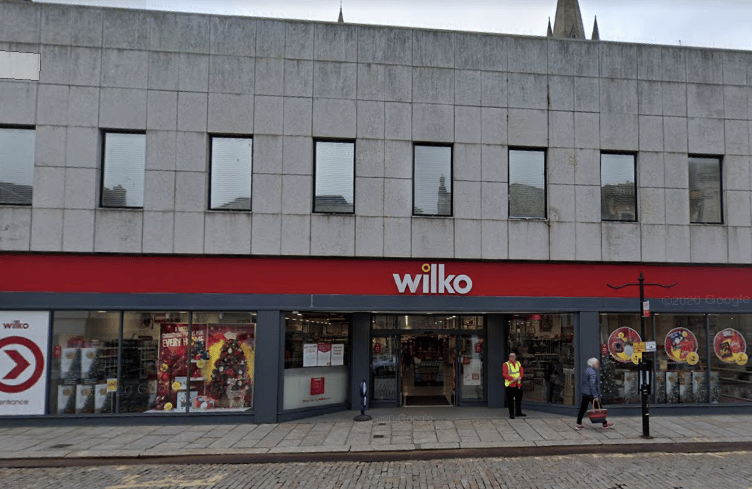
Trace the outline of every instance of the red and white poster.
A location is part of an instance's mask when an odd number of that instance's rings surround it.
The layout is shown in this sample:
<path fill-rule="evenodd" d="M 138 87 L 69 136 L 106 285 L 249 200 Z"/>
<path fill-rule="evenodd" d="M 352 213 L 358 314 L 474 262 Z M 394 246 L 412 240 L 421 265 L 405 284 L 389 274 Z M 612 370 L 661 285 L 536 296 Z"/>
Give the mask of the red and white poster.
<path fill-rule="evenodd" d="M 310 395 L 312 396 L 319 395 L 323 395 L 325 392 L 325 377 L 319 377 L 317 378 L 311 378 L 310 385 Z"/>
<path fill-rule="evenodd" d="M 0 415 L 45 415 L 46 381 L 46 371 L 49 325 L 50 319 L 49 312 L 15 311 L 1 311 L 0 318 L 1 329 L 0 334 Z"/>
<path fill-rule="evenodd" d="M 332 348 L 332 343 L 319 343 L 317 347 L 317 366 L 331 366 Z"/>

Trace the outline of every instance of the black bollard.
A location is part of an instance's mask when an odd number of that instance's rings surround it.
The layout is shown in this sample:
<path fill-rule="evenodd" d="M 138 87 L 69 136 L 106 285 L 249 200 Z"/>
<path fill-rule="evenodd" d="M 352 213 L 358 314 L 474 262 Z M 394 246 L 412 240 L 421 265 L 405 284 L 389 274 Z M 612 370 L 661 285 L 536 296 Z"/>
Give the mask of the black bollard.
<path fill-rule="evenodd" d="M 360 385 L 360 392 L 361 398 L 360 407 L 361 411 L 360 414 L 354 417 L 354 421 L 368 421 L 373 418 L 369 415 L 365 414 L 365 410 L 367 406 L 367 397 L 368 391 L 366 379 L 362 379 Z"/>

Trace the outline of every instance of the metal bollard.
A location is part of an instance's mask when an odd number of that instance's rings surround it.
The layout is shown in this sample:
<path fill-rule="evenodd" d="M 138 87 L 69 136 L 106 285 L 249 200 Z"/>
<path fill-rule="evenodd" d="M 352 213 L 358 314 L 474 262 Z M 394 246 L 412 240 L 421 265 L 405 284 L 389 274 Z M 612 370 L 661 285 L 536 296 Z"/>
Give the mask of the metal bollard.
<path fill-rule="evenodd" d="M 368 391 L 366 379 L 362 379 L 360 385 L 360 393 L 361 397 L 360 408 L 361 411 L 360 414 L 354 417 L 354 421 L 368 421 L 373 418 L 369 415 L 365 414 L 365 410 L 367 406 L 367 399 Z"/>

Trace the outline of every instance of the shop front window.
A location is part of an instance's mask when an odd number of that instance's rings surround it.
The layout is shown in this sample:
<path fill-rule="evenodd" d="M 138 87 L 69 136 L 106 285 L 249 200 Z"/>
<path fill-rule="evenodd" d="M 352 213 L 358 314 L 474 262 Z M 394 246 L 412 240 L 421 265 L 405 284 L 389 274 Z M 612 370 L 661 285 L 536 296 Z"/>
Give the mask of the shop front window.
<path fill-rule="evenodd" d="M 509 321 L 509 352 L 515 352 L 524 369 L 523 386 L 525 400 L 572 405 L 574 401 L 574 314 L 514 314 Z"/>
<path fill-rule="evenodd" d="M 215 410 L 245 410 L 252 407 L 255 346 L 255 314 L 244 312 L 193 314 L 193 325 L 188 312 L 124 312 L 120 332 L 120 312 L 91 311 L 73 312 L 55 312 L 53 323 L 53 356 L 51 380 L 50 413 L 57 414 L 203 412 Z"/>
<path fill-rule="evenodd" d="M 747 403 L 752 402 L 752 365 L 749 361 L 750 350 L 749 342 L 752 338 L 752 315 L 712 315 L 709 317 L 710 327 L 711 366 L 710 389 L 710 399 L 712 403 L 723 402 Z"/>
<path fill-rule="evenodd" d="M 191 344 L 189 356 L 190 385 L 189 412 L 242 411 L 253 407 L 253 390 L 255 378 L 255 349 L 256 315 L 244 312 L 208 312 L 206 313 L 194 313 L 191 331 Z"/>
<path fill-rule="evenodd" d="M 118 413 L 118 393 L 120 312 L 67 311 L 54 313 L 52 338 L 53 352 L 51 366 L 51 391 L 49 396 L 50 414 L 69 414 Z M 127 398 L 123 404 L 127 405 Z"/>
<path fill-rule="evenodd" d="M 285 318 L 285 336 L 283 409 L 288 410 L 346 403 L 348 398 L 350 351 L 350 316 L 341 314 L 315 313 L 288 313 Z"/>
<path fill-rule="evenodd" d="M 639 390 L 639 377 L 638 364 L 633 361 L 634 351 L 633 344 L 641 341 L 640 331 L 641 325 L 639 314 L 600 314 L 600 338 L 601 352 L 600 360 L 601 388 L 601 401 L 605 404 L 629 404 L 640 403 Z M 580 368 L 584 369 L 585 358 Z"/>
<path fill-rule="evenodd" d="M 655 386 L 655 399 L 658 404 L 674 404 L 708 403 L 707 374 L 707 359 L 705 315 L 681 315 L 661 314 L 655 316 L 656 347 Z"/>

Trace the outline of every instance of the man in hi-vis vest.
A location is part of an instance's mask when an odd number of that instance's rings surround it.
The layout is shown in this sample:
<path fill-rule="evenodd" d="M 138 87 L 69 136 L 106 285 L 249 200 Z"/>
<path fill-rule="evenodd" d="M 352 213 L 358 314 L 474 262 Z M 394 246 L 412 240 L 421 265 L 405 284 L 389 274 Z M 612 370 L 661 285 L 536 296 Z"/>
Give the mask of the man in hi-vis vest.
<path fill-rule="evenodd" d="M 504 363 L 502 372 L 505 380 L 506 394 L 507 403 L 509 410 L 510 419 L 514 419 L 517 416 L 523 417 L 527 416 L 521 412 L 521 403 L 523 391 L 521 382 L 524 374 L 524 370 L 520 362 L 516 361 L 516 353 L 510 353 L 508 362 Z"/>

